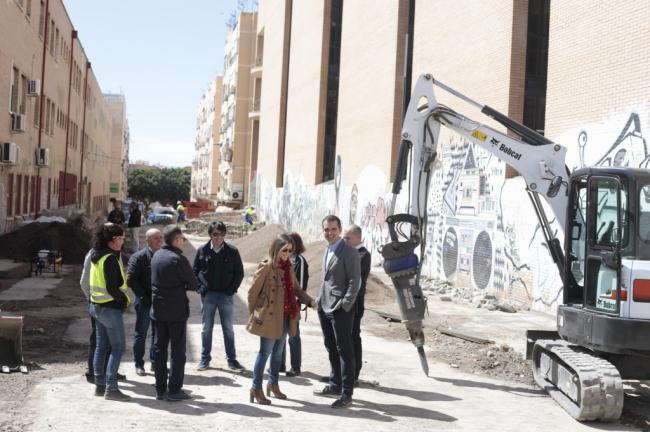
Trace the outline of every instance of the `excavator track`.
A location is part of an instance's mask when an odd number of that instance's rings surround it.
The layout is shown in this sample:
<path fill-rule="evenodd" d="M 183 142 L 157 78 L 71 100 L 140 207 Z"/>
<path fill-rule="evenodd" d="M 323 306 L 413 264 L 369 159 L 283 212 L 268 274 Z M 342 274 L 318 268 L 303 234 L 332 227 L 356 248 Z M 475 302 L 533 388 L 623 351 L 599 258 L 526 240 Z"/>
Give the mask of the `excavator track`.
<path fill-rule="evenodd" d="M 585 349 L 562 340 L 537 340 L 533 350 L 533 373 L 536 383 L 543 389 L 575 419 L 581 421 L 614 421 L 620 418 L 623 407 L 624 397 L 623 384 L 618 370 L 610 363 Z"/>

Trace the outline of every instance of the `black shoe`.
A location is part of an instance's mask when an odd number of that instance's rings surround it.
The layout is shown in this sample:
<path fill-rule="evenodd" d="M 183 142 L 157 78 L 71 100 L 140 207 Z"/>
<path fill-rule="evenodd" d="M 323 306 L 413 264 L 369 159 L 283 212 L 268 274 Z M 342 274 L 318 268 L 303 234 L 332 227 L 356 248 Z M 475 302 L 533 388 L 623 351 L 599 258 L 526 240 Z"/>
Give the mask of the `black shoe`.
<path fill-rule="evenodd" d="M 141 376 L 146 376 L 146 372 L 144 368 L 145 367 L 137 367 L 135 368 L 136 372 L 136 375 Z"/>
<path fill-rule="evenodd" d="M 166 392 L 157 392 L 156 395 L 156 400 L 165 400 L 167 395 Z"/>
<path fill-rule="evenodd" d="M 117 380 L 120 381 L 126 381 L 126 376 L 123 374 L 117 373 Z"/>
<path fill-rule="evenodd" d="M 324 376 L 319 379 L 320 382 L 327 383 L 329 382 L 329 376 Z"/>
<path fill-rule="evenodd" d="M 95 380 L 94 373 L 89 373 L 88 371 L 86 374 L 85 372 L 86 381 L 89 383 L 94 384 L 95 382 Z"/>
<path fill-rule="evenodd" d="M 240 372 L 245 370 L 245 368 L 236 360 L 231 360 L 233 361 L 228 361 L 228 365 L 229 369 Z"/>
<path fill-rule="evenodd" d="M 167 395 L 167 400 L 170 401 L 176 401 L 189 400 L 193 397 L 189 395 L 181 390 L 176 393 L 171 393 Z"/>
<path fill-rule="evenodd" d="M 104 396 L 105 394 L 105 385 L 96 385 L 94 395 L 97 396 Z"/>
<path fill-rule="evenodd" d="M 341 395 L 341 391 L 335 389 L 328 385 L 321 390 L 315 390 L 313 393 L 314 395 L 328 397 L 339 398 Z"/>
<path fill-rule="evenodd" d="M 301 374 L 301 373 L 300 369 L 296 369 L 292 368 L 290 370 L 286 372 L 286 376 L 289 377 L 300 376 Z"/>
<path fill-rule="evenodd" d="M 106 400 L 110 400 L 124 402 L 128 401 L 132 398 L 131 397 L 123 393 L 118 389 L 119 390 L 107 390 L 105 393 L 104 397 Z"/>
<path fill-rule="evenodd" d="M 197 371 L 204 371 L 208 369 L 209 369 L 210 361 L 204 361 L 202 360 L 197 367 Z"/>
<path fill-rule="evenodd" d="M 352 397 L 348 395 L 344 394 L 340 394 L 342 395 L 335 401 L 331 404 L 332 409 L 333 408 L 344 408 L 350 406 L 352 403 Z"/>

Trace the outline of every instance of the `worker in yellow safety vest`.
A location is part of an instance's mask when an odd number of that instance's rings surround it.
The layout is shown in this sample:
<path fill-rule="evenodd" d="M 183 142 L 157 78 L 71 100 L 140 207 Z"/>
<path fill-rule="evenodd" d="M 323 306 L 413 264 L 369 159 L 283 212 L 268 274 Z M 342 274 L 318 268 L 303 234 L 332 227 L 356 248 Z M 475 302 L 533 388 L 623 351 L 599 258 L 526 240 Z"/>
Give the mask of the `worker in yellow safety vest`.
<path fill-rule="evenodd" d="M 129 295 L 123 268 L 120 258 L 120 252 L 124 242 L 124 232 L 120 225 L 112 223 L 106 223 L 99 227 L 95 234 L 93 248 L 91 252 L 90 281 L 90 296 L 89 313 L 96 321 L 96 347 L 93 362 L 93 366 L 95 377 L 95 396 L 103 396 L 108 400 L 125 401 L 130 400 L 129 396 L 119 391 L 117 383 L 117 375 L 122 355 L 125 350 L 125 334 L 123 316 L 124 310 L 131 305 L 132 300 Z M 106 352 L 110 349 L 107 366 L 105 364 Z"/>

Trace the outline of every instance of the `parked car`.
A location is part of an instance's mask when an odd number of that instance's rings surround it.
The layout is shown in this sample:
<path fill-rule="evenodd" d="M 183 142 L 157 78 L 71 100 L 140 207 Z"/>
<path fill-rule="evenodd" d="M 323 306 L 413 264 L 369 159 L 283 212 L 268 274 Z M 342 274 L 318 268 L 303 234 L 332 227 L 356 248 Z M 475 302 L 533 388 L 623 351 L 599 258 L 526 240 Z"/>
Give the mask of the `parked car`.
<path fill-rule="evenodd" d="M 177 219 L 178 213 L 171 207 L 155 207 L 152 211 L 148 213 L 147 218 L 147 224 L 166 224 L 175 223 Z"/>

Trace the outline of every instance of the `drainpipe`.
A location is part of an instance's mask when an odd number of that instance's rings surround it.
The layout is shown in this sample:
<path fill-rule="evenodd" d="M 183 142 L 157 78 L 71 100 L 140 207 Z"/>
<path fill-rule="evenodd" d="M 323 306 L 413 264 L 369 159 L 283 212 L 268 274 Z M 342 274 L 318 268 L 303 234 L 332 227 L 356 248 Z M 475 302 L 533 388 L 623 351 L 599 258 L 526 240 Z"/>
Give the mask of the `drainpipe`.
<path fill-rule="evenodd" d="M 71 30 L 71 52 L 70 56 L 69 79 L 68 91 L 67 112 L 67 117 L 65 151 L 63 179 L 63 185 L 59 184 L 59 206 L 63 206 L 65 195 L 67 188 L 67 168 L 68 158 L 69 138 L 71 121 L 70 120 L 71 93 L 72 87 L 72 76 L 74 60 L 74 42 L 78 35 L 77 30 Z"/>
<path fill-rule="evenodd" d="M 91 63 L 87 61 L 86 63 L 84 83 L 83 104 L 82 128 L 81 133 L 82 140 L 81 145 L 81 153 L 80 170 L 79 185 L 78 202 L 80 208 L 83 204 L 83 194 L 82 189 L 84 160 L 85 146 L 86 142 L 85 135 L 86 113 L 87 102 L 88 72 L 91 67 Z"/>
<path fill-rule="evenodd" d="M 41 80 L 41 84 L 39 102 L 39 115 L 38 146 L 39 151 L 43 143 L 42 142 L 43 122 L 45 98 L 44 99 L 45 78 L 47 46 L 48 33 L 49 29 L 49 0 L 46 0 L 45 6 L 44 19 L 45 20 L 44 27 L 42 59 Z M 39 164 L 37 167 L 37 179 L 40 178 L 40 172 L 41 168 Z M 39 202 L 36 206 L 40 207 L 40 192 L 39 193 Z M 40 181 L 37 188 L 40 191 Z"/>

